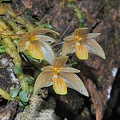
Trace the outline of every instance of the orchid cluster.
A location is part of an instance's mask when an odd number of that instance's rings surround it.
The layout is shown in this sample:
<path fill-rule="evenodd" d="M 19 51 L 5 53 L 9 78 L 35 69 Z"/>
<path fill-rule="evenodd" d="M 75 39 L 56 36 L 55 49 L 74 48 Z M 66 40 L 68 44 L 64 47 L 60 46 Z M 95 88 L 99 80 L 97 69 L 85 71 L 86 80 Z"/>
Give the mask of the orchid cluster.
<path fill-rule="evenodd" d="M 43 60 L 47 61 L 49 64 L 49 66 L 46 66 L 41 69 L 42 72 L 38 76 L 34 85 L 34 94 L 37 94 L 40 89 L 44 87 L 47 87 L 53 85 L 53 90 L 54 88 L 55 93 L 62 95 L 68 94 L 67 93 L 67 87 L 73 89 L 86 96 L 89 96 L 87 91 L 82 81 L 75 73 L 79 73 L 80 72 L 79 70 L 72 67 L 68 67 L 65 65 L 69 57 L 66 54 L 75 53 L 77 57 L 81 60 L 85 60 L 88 59 L 88 53 L 92 53 L 97 55 L 104 59 L 105 59 L 105 55 L 103 50 L 99 44 L 93 39 L 101 34 L 99 33 L 87 33 L 87 28 L 79 28 L 74 31 L 73 34 L 64 38 L 64 41 L 62 49 L 62 55 L 55 56 L 55 55 L 52 48 L 50 44 L 55 42 L 57 41 L 53 38 L 46 35 L 46 33 L 60 34 L 56 32 L 55 31 L 44 28 L 42 28 L 40 29 L 35 31 L 29 32 L 21 37 L 18 44 L 18 52 L 24 52 L 28 51 L 29 55 L 36 59 Z"/>

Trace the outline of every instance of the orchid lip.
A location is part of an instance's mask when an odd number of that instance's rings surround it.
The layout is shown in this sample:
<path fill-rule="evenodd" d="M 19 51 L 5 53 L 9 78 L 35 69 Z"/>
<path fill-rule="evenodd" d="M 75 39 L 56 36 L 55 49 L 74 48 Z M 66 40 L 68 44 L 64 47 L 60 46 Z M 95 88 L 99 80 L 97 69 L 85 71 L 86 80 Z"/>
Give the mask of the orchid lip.
<path fill-rule="evenodd" d="M 77 40 L 76 45 L 80 45 L 80 41 L 79 43 Z"/>

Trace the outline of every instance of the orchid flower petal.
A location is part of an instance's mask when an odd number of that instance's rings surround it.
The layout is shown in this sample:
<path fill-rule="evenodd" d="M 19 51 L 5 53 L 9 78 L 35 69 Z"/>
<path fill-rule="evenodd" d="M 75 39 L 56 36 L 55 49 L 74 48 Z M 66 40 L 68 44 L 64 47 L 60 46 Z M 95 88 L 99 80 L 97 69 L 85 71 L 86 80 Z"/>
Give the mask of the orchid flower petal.
<path fill-rule="evenodd" d="M 68 41 L 66 42 L 76 40 L 76 36 L 72 35 L 66 37 L 65 36 L 64 41 Z"/>
<path fill-rule="evenodd" d="M 58 75 L 61 77 L 62 77 L 67 85 L 67 87 L 71 88 L 86 96 L 90 96 L 89 95 L 82 81 L 76 74 L 70 73 L 62 73 Z"/>
<path fill-rule="evenodd" d="M 90 54 L 91 53 L 92 53 L 99 56 L 104 59 L 106 59 L 105 54 L 102 48 L 94 39 L 89 39 L 91 40 L 88 40 L 84 43 L 86 47 L 86 48 Z"/>
<path fill-rule="evenodd" d="M 47 66 L 41 69 L 43 72 L 53 72 L 54 71 L 54 67 L 52 66 Z"/>
<path fill-rule="evenodd" d="M 36 35 L 35 38 L 36 36 L 37 40 L 48 42 L 52 42 L 50 43 L 56 42 L 54 41 L 56 40 L 51 37 L 44 35 Z"/>
<path fill-rule="evenodd" d="M 64 42 L 62 49 L 62 56 L 64 56 L 68 54 L 69 53 L 74 53 L 75 51 L 75 41 L 71 41 L 67 42 Z"/>
<path fill-rule="evenodd" d="M 63 95 L 67 94 L 67 89 L 66 84 L 62 78 L 56 78 L 54 77 L 52 78 L 53 82 L 53 88 L 55 92 L 55 93 Z"/>
<path fill-rule="evenodd" d="M 18 52 L 21 52 L 25 50 L 26 48 L 26 44 L 28 41 L 32 41 L 31 38 L 32 37 L 38 37 L 38 39 L 44 39 L 44 41 L 48 41 L 53 42 L 56 40 L 52 38 L 44 35 L 39 36 L 41 35 L 39 34 L 44 34 L 49 32 L 54 33 L 59 35 L 60 34 L 52 30 L 44 28 L 40 28 L 42 29 L 35 30 L 31 32 L 29 32 L 22 36 L 19 41 L 18 48 Z"/>
<path fill-rule="evenodd" d="M 17 48 L 18 48 L 18 52 L 21 52 L 25 50 L 26 49 L 26 45 L 29 40 L 28 37 L 21 37 L 21 39 L 19 41 Z"/>
<path fill-rule="evenodd" d="M 74 73 L 78 73 L 81 72 L 77 69 L 70 67 L 61 67 L 60 69 L 59 67 L 60 72 L 65 72 Z"/>
<path fill-rule="evenodd" d="M 53 61 L 55 57 L 52 49 L 48 43 L 43 41 L 36 41 L 40 48 L 43 54 L 44 58 L 48 63 L 52 64 Z"/>
<path fill-rule="evenodd" d="M 86 30 L 89 28 L 79 28 L 75 30 L 73 34 L 76 36 L 80 36 L 86 34 Z"/>
<path fill-rule="evenodd" d="M 27 49 L 29 52 L 29 53 L 33 58 L 43 60 L 44 58 L 42 52 L 37 44 L 34 43 L 34 41 L 31 41 L 28 46 Z"/>
<path fill-rule="evenodd" d="M 86 45 L 81 44 L 83 45 L 75 45 L 76 51 L 75 50 L 76 55 L 79 59 L 84 60 L 88 59 L 88 51 L 85 46 Z"/>
<path fill-rule="evenodd" d="M 52 66 L 56 67 L 54 68 L 59 68 L 63 66 L 64 66 L 64 65 L 67 61 L 68 60 L 68 56 L 61 56 L 63 57 L 59 57 L 55 58 L 52 64 Z"/>
<path fill-rule="evenodd" d="M 86 36 L 86 38 L 91 39 L 99 36 L 101 34 L 99 33 L 88 33 L 84 36 Z"/>
<path fill-rule="evenodd" d="M 34 31 L 27 33 L 31 35 L 29 36 L 34 36 L 47 33 L 49 32 L 54 33 L 59 35 L 59 33 L 49 29 L 45 28 L 41 28 L 37 30 L 34 30 Z"/>
<path fill-rule="evenodd" d="M 51 86 L 53 84 L 52 77 L 52 73 L 45 72 L 41 72 L 39 76 L 38 76 L 34 85 L 34 94 L 37 94 L 38 92 L 41 88 Z"/>

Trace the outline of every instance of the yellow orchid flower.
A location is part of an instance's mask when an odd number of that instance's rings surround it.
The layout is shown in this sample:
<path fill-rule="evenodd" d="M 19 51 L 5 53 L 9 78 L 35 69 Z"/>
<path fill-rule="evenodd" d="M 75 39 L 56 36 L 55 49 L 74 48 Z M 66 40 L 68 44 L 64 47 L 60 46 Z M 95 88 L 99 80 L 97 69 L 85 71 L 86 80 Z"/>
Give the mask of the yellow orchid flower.
<path fill-rule="evenodd" d="M 52 43 L 55 42 L 55 38 L 54 40 L 53 38 L 43 34 L 50 32 L 53 33 L 58 34 L 58 33 L 52 30 L 47 29 L 45 28 L 41 28 L 41 29 L 30 32 L 27 33 L 20 38 L 18 45 L 18 52 L 22 52 L 26 50 L 28 50 L 29 53 L 33 58 L 42 60 L 44 59 L 50 63 L 50 65 L 55 57 L 54 58 L 54 54 L 49 44 L 48 43 L 48 42 Z"/>
<path fill-rule="evenodd" d="M 97 55 L 104 59 L 106 59 L 105 54 L 103 50 L 99 44 L 93 39 L 101 34 L 99 33 L 86 33 L 87 29 L 88 28 L 80 28 L 76 29 L 73 33 L 73 35 L 68 36 L 64 38 L 64 42 L 65 41 L 62 48 L 62 55 L 64 56 L 68 54 L 69 53 L 74 53 L 74 51 L 76 55 L 79 59 L 84 60 L 88 59 L 88 53 L 92 53 Z"/>
<path fill-rule="evenodd" d="M 77 73 L 81 72 L 77 69 L 70 67 L 65 67 L 65 63 L 67 62 L 68 58 L 68 56 L 60 56 L 62 57 L 58 57 L 54 59 L 52 64 L 51 66 L 47 66 L 41 69 L 42 71 L 38 77 L 37 77 L 34 87 L 34 94 L 38 94 L 37 93 L 41 88 L 46 87 L 53 85 L 53 90 L 54 88 L 55 93 L 60 94 L 62 95 L 67 94 L 67 87 L 70 88 L 71 88 L 86 96 L 89 96 L 87 91 L 83 83 L 79 77 L 75 74 L 73 73 Z"/>

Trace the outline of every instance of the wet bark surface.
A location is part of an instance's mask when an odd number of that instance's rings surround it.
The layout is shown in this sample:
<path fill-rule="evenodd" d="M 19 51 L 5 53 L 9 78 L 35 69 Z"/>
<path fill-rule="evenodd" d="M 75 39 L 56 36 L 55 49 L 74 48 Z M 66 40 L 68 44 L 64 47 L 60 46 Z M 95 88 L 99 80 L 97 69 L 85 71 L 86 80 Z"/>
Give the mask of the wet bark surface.
<path fill-rule="evenodd" d="M 89 59 L 85 61 L 81 61 L 77 59 L 75 55 L 71 56 L 71 60 L 76 61 L 77 65 L 74 66 L 82 72 L 78 74 L 83 81 L 88 91 L 90 96 L 88 98 L 83 96 L 72 89 L 68 89 L 68 94 L 64 96 L 57 95 L 52 92 L 51 87 L 47 89 L 48 93 L 47 97 L 44 100 L 45 102 L 43 106 L 48 106 L 44 107 L 39 106 L 44 110 L 49 109 L 55 110 L 51 112 L 54 117 L 55 114 L 54 120 L 58 119 L 65 120 L 63 119 L 74 120 L 117 120 L 120 116 L 120 106 L 119 102 L 120 94 L 120 4 L 119 0 L 100 0 L 102 1 L 96 0 L 76 0 L 71 3 L 66 0 L 63 6 L 62 3 L 64 1 L 56 0 L 43 0 L 45 1 L 37 0 L 13 0 L 12 2 L 6 3 L 11 5 L 14 10 L 18 15 L 21 14 L 24 18 L 28 20 L 33 24 L 35 24 L 35 22 L 39 22 L 43 24 L 49 23 L 52 27 L 52 29 L 60 33 L 61 36 L 58 38 L 59 44 L 55 46 L 57 51 L 60 48 L 62 44 L 61 42 L 63 37 L 71 34 L 76 28 L 81 27 L 87 27 L 89 32 L 97 32 L 101 33 L 100 37 L 97 40 L 104 50 L 106 55 L 106 61 L 97 56 L 90 54 Z M 12 101 L 8 102 L 2 98 L 0 98 L 0 120 L 6 120 L 4 119 L 10 120 L 14 119 L 21 110 L 18 106 L 18 101 Z M 10 88 L 14 84 L 19 86 L 19 82 L 13 82 L 10 77 L 10 74 L 6 72 L 10 65 L 6 66 L 1 64 L 0 72 L 0 87 L 8 92 Z M 3 55 L 2 54 L 1 58 L 1 62 L 4 57 L 7 61 L 11 61 L 10 60 L 9 56 Z M 27 120 L 26 111 L 24 111 L 22 115 L 26 116 L 20 120 Z M 38 116 L 42 116 L 35 111 L 36 116 L 35 116 L 34 120 Z M 77 11 L 78 9 L 82 17 L 80 18 Z M 113 72 L 118 69 L 117 75 Z M 35 99 L 41 99 L 40 97 Z M 52 103 L 50 102 L 52 97 Z M 27 110 L 31 112 L 31 109 Z M 41 110 L 36 110 L 40 112 Z M 111 93 L 108 92 L 111 91 Z"/>

